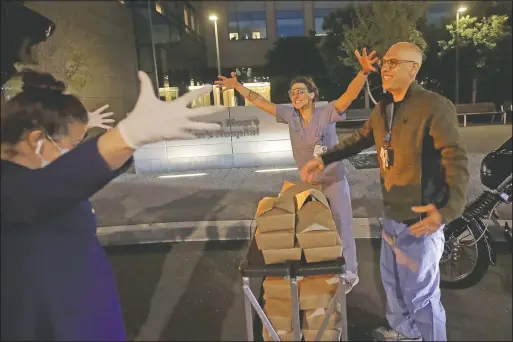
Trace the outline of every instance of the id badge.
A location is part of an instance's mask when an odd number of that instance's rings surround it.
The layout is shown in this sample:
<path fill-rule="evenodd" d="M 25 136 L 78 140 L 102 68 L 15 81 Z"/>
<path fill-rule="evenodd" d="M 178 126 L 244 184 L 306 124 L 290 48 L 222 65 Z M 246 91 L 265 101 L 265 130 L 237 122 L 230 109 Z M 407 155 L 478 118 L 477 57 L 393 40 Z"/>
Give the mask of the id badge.
<path fill-rule="evenodd" d="M 316 157 L 322 154 L 327 152 L 327 146 L 317 145 L 316 144 L 314 148 L 314 152 L 313 156 Z"/>

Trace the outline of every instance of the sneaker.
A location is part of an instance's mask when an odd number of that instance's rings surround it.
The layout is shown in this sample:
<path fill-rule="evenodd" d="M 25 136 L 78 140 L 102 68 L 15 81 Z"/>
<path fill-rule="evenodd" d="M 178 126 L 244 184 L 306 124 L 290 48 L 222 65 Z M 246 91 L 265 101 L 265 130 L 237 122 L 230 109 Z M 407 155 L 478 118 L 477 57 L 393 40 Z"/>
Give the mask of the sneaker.
<path fill-rule="evenodd" d="M 422 337 L 412 338 L 407 337 L 402 335 L 398 332 L 393 329 L 385 328 L 386 327 L 382 327 L 375 329 L 372 334 L 374 339 L 374 341 L 422 341 Z"/>
<path fill-rule="evenodd" d="M 359 277 L 354 273 L 350 271 L 346 271 L 345 275 L 346 281 L 346 288 L 345 293 L 348 294 L 353 288 L 353 287 L 357 285 L 359 281 Z"/>

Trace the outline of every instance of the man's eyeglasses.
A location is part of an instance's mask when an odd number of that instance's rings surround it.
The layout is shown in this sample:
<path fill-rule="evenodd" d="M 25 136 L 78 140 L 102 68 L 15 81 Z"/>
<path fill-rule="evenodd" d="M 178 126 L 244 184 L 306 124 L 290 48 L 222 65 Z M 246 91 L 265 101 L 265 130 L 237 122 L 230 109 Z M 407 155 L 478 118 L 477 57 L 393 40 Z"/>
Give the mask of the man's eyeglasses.
<path fill-rule="evenodd" d="M 417 62 L 409 60 L 388 59 L 379 59 L 377 65 L 379 68 L 383 68 L 385 66 L 384 65 L 388 64 L 389 68 L 392 69 L 396 67 L 400 64 L 407 63 L 413 63 L 417 64 Z"/>
<path fill-rule="evenodd" d="M 288 91 L 289 96 L 291 97 L 295 95 L 303 96 L 304 95 L 308 92 L 307 91 L 306 89 L 293 89 Z"/>

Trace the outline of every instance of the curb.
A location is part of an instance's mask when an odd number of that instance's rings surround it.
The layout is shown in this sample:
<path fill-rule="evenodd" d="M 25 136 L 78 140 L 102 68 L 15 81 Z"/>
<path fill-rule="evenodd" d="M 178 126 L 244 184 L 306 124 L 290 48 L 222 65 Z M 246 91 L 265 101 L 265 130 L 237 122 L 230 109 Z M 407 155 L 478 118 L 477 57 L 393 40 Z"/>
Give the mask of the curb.
<path fill-rule="evenodd" d="M 103 246 L 108 246 L 142 244 L 179 242 L 208 241 L 249 240 L 255 227 L 255 220 L 227 220 L 225 221 L 201 221 L 179 222 L 155 223 L 120 226 L 114 226 L 98 227 L 97 232 L 98 239 Z M 380 224 L 378 218 L 353 218 L 353 228 L 355 239 L 359 239 L 380 238 Z M 491 220 L 485 220 L 485 224 L 489 225 L 491 235 L 495 242 L 504 242 L 505 240 L 502 227 L 506 221 L 512 227 L 512 220 L 499 220 L 500 226 L 495 225 Z"/>

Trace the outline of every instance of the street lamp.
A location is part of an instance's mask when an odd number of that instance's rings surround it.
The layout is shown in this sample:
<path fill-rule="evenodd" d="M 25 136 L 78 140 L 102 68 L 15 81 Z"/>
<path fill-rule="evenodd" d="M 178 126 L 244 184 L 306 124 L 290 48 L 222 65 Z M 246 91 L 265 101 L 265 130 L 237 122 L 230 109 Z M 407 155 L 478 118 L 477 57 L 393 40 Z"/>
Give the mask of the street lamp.
<path fill-rule="evenodd" d="M 455 70 L 456 74 L 455 93 L 455 104 L 459 104 L 459 42 L 458 38 L 459 34 L 459 19 L 460 13 L 464 13 L 467 9 L 466 7 L 460 7 L 457 9 L 456 18 L 456 29 L 455 38 L 456 60 L 456 65 Z"/>
<path fill-rule="evenodd" d="M 214 22 L 215 34 L 216 49 L 217 59 L 217 63 L 218 75 L 221 75 L 220 53 L 219 46 L 218 29 L 217 22 L 218 18 L 217 15 L 213 14 L 211 14 L 208 19 Z"/>

